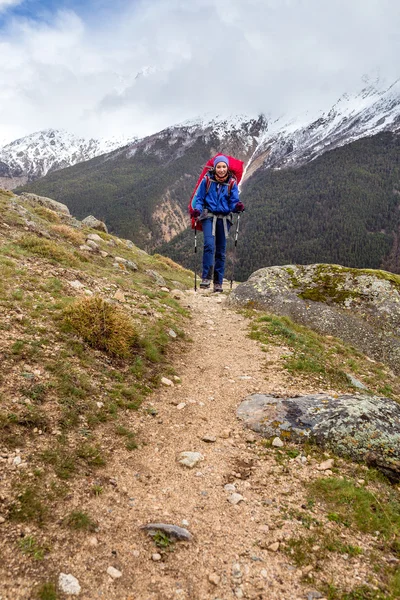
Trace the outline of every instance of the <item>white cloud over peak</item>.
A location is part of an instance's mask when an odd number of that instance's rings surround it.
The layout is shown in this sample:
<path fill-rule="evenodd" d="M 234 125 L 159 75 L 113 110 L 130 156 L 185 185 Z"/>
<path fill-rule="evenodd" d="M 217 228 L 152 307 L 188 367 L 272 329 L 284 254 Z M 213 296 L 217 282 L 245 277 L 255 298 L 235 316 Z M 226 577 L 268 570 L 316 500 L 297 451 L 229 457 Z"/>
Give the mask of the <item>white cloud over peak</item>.
<path fill-rule="evenodd" d="M 389 83 L 400 76 L 397 58 L 400 54 L 400 4 L 391 0 L 282 0 L 232 0 L 228 3 L 211 0 L 127 1 L 104 21 L 98 16 L 93 20 L 63 9 L 44 22 L 15 17 L 0 31 L 0 54 L 2 58 L 2 82 L 0 88 L 0 138 L 10 139 L 47 127 L 61 127 L 82 135 L 105 136 L 122 134 L 144 135 L 170 124 L 204 113 L 265 113 L 275 115 L 325 109 L 343 93 L 358 88 L 364 73 L 377 73 Z M 0 0 L 0 9 L 10 0 Z"/>

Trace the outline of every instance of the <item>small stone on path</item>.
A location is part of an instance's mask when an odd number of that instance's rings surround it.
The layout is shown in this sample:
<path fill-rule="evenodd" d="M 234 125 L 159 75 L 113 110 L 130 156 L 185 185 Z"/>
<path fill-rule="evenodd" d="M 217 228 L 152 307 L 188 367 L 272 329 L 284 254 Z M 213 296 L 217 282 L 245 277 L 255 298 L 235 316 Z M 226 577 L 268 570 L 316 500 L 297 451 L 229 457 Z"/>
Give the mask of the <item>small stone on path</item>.
<path fill-rule="evenodd" d="M 111 566 L 110 565 L 107 569 L 107 573 L 112 579 L 116 579 L 121 577 L 122 576 L 122 572 Z"/>
<path fill-rule="evenodd" d="M 224 486 L 224 490 L 227 492 L 236 492 L 236 488 L 234 484 L 227 484 Z"/>
<path fill-rule="evenodd" d="M 306 596 L 306 599 L 309 600 L 318 600 L 323 598 L 323 596 L 320 592 L 312 590 L 313 591 L 308 592 Z"/>
<path fill-rule="evenodd" d="M 220 576 L 219 575 L 215 573 L 211 573 L 208 577 L 209 582 L 215 585 L 216 586 L 218 586 L 221 580 Z"/>
<path fill-rule="evenodd" d="M 169 379 L 165 377 L 162 377 L 161 379 L 161 383 L 166 386 L 170 386 L 168 387 L 174 386 L 174 383 Z"/>
<path fill-rule="evenodd" d="M 168 335 L 172 338 L 177 338 L 177 335 L 175 331 L 171 329 L 168 331 Z"/>
<path fill-rule="evenodd" d="M 152 560 L 156 562 L 162 560 L 162 556 L 158 553 L 154 553 L 153 555 L 152 553 Z"/>
<path fill-rule="evenodd" d="M 203 455 L 200 453 L 187 451 L 185 452 L 180 453 L 178 461 L 181 464 L 189 468 L 193 468 L 200 462 L 204 459 Z"/>
<path fill-rule="evenodd" d="M 215 436 L 211 435 L 206 435 L 201 438 L 202 440 L 203 441 L 207 443 L 214 443 L 218 440 L 217 439 Z"/>
<path fill-rule="evenodd" d="M 244 497 L 241 494 L 237 493 L 233 493 L 228 498 L 229 503 L 233 505 L 236 505 L 243 501 L 244 501 Z"/>
<path fill-rule="evenodd" d="M 279 438 L 277 437 L 276 436 L 272 442 L 272 446 L 277 447 L 283 447 L 284 445 L 283 441 Z"/>
<path fill-rule="evenodd" d="M 268 551 L 269 550 L 273 552 L 277 552 L 279 549 L 280 543 L 278 542 L 276 542 L 272 544 L 268 547 Z"/>
<path fill-rule="evenodd" d="M 1 524 L 5 523 L 6 519 L 5 518 L 0 516 L 0 524 Z"/>
<path fill-rule="evenodd" d="M 140 528 L 145 530 L 152 536 L 156 535 L 157 532 L 161 531 L 167 535 L 177 540 L 182 541 L 190 541 L 192 538 L 192 536 L 188 530 L 184 528 L 180 527 L 176 525 L 163 523 L 151 523 Z"/>
<path fill-rule="evenodd" d="M 59 577 L 58 582 L 59 587 L 62 592 L 68 595 L 79 595 L 81 591 L 81 587 L 78 580 L 72 575 L 68 574 L 60 573 Z"/>
<path fill-rule="evenodd" d="M 177 409 L 180 410 L 181 410 L 186 407 L 186 403 L 182 402 L 184 403 L 180 403 L 177 405 Z"/>

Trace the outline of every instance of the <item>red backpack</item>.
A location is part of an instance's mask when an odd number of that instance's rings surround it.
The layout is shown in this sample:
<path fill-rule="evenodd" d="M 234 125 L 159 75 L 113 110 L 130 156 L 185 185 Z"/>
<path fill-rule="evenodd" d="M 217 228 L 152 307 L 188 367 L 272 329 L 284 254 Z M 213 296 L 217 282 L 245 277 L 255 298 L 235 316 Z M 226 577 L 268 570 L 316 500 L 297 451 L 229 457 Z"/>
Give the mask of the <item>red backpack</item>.
<path fill-rule="evenodd" d="M 191 217 L 191 229 L 195 228 L 200 231 L 202 230 L 201 222 L 196 220 L 193 216 L 193 212 L 195 208 L 192 203 L 197 190 L 203 179 L 205 176 L 207 178 L 206 183 L 206 191 L 207 193 L 211 184 L 211 179 L 208 174 L 212 171 L 215 158 L 221 155 L 220 153 L 209 159 L 209 160 L 204 167 L 194 189 L 188 205 L 188 210 Z M 228 195 L 230 195 L 234 183 L 239 184 L 243 176 L 244 162 L 231 156 L 224 155 L 229 159 L 229 171 L 234 176 L 230 179 L 228 191 Z"/>

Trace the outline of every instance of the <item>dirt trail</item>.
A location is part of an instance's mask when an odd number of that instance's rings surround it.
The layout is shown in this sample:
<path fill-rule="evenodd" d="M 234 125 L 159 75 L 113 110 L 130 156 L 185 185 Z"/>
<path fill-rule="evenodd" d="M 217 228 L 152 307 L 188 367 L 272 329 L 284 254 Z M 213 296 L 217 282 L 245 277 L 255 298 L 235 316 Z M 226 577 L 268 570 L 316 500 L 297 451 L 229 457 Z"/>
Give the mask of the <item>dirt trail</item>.
<path fill-rule="evenodd" d="M 276 530 L 275 521 L 282 516 L 279 510 L 280 498 L 290 494 L 292 504 L 302 504 L 301 486 L 296 477 L 277 479 L 281 469 L 272 456 L 259 458 L 255 435 L 245 430 L 236 417 L 236 407 L 246 395 L 255 391 L 282 392 L 300 392 L 291 388 L 289 378 L 273 367 L 283 349 L 265 355 L 258 343 L 248 338 L 248 320 L 223 306 L 226 299 L 215 295 L 198 294 L 188 297 L 194 316 L 190 331 L 194 343 L 175 368 L 183 383 L 159 391 L 151 400 L 159 415 L 143 417 L 138 437 L 145 445 L 134 452 L 129 460 L 115 452 L 113 461 L 107 466 L 107 474 L 117 480 L 115 488 L 89 503 L 89 510 L 101 524 L 101 531 L 64 565 L 64 571 L 73 573 L 86 582 L 81 598 L 96 598 L 142 600 L 186 599 L 195 600 L 246 598 L 292 600 L 305 597 L 306 588 L 300 583 L 301 571 L 290 565 L 285 555 L 267 548 L 288 535 L 284 526 Z M 151 556 L 159 551 L 151 539 L 139 526 L 152 522 L 184 524 L 195 538 L 189 543 L 176 543 L 171 551 L 162 552 L 162 560 L 156 561 Z M 192 470 L 178 464 L 177 456 L 184 451 L 201 452 L 205 459 Z M 224 486 L 230 482 L 245 499 L 235 506 L 227 500 L 232 493 L 224 490 Z M 110 565 L 122 571 L 122 577 L 114 582 L 105 573 Z M 205 435 L 216 436 L 214 444 L 201 441 Z M 268 375 L 265 365 L 267 357 L 269 362 Z M 92 544 L 88 560 L 88 545 Z M 99 572 L 105 574 L 99 581 Z"/>

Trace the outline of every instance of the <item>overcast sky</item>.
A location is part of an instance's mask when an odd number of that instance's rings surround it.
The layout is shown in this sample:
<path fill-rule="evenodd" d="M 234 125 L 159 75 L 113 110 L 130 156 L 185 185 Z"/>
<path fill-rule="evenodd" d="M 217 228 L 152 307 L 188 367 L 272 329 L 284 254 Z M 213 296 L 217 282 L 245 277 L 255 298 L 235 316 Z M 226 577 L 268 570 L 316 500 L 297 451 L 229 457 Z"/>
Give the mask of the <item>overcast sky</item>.
<path fill-rule="evenodd" d="M 378 75 L 389 84 L 400 76 L 400 0 L 0 0 L 0 139 L 3 143 L 44 128 L 63 128 L 83 136 L 146 135 L 169 125 L 207 112 L 223 114 L 245 113 L 252 116 L 261 112 L 274 116 L 328 108 L 344 92 L 360 89 L 363 74 Z"/>

